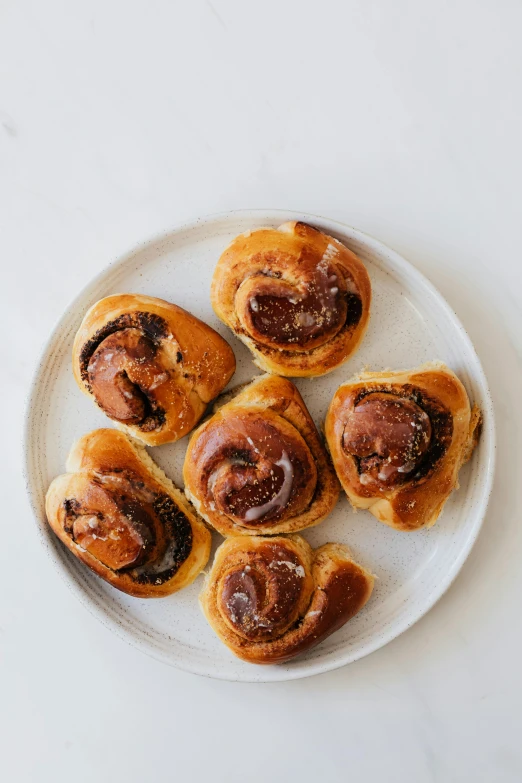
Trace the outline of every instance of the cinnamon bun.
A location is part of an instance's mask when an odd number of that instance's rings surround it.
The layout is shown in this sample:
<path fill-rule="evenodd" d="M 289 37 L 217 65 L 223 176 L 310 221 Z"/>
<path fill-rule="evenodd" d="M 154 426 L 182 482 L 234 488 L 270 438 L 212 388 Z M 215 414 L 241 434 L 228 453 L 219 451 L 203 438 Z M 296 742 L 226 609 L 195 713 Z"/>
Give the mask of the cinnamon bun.
<path fill-rule="evenodd" d="M 67 473 L 56 478 L 49 487 L 46 498 L 46 511 L 49 524 L 57 536 L 75 556 L 106 581 L 123 592 L 143 598 L 168 595 L 191 583 L 207 563 L 210 551 L 211 533 L 193 511 L 183 495 L 152 460 L 143 447 L 120 431 L 112 429 L 99 429 L 84 435 L 71 451 L 66 465 Z"/>
<path fill-rule="evenodd" d="M 276 229 L 265 228 L 239 235 L 223 253 L 214 272 L 211 290 L 211 301 L 216 313 L 252 351 L 255 364 L 264 371 L 290 377 L 322 375 L 333 370 L 354 353 L 362 339 L 368 324 L 371 295 L 370 279 L 365 267 L 358 257 L 339 241 L 304 223 L 288 222 Z"/>
<path fill-rule="evenodd" d="M 251 663 L 272 664 L 285 662 L 312 648 L 341 627 L 363 608 L 372 593 L 374 577 L 353 559 L 347 546 L 329 543 L 315 550 L 299 535 L 267 538 L 253 537 L 229 538 L 217 549 L 213 565 L 200 597 L 200 603 L 209 623 L 220 639 L 236 656 Z"/>
<path fill-rule="evenodd" d="M 75 339 L 73 349 L 73 372 L 80 389 L 94 400 L 107 416 L 132 435 L 148 445 L 157 445 L 177 440 L 189 432 L 203 415 L 209 403 L 223 390 L 235 371 L 235 358 L 231 347 L 214 330 L 180 307 L 157 298 L 130 294 L 122 294 L 103 298 L 86 313 Z"/>
<path fill-rule="evenodd" d="M 367 509 L 379 520 L 397 529 L 409 531 L 433 525 L 452 491 L 457 485 L 459 469 L 470 456 L 480 433 L 481 415 L 476 405 L 472 408 L 464 387 L 455 374 L 441 362 L 430 362 L 410 371 L 363 372 L 337 390 L 326 417 L 325 434 L 336 471 L 341 483 L 354 507 Z"/>
<path fill-rule="evenodd" d="M 251 534 L 262 535 L 292 532 L 317 524 L 331 511 L 338 499 L 339 486 L 329 459 L 315 426 L 297 389 L 290 381 L 276 376 L 260 376 L 216 411 L 215 415 L 200 426 L 191 436 L 184 464 L 185 492 L 203 518 L 223 535 Z"/>

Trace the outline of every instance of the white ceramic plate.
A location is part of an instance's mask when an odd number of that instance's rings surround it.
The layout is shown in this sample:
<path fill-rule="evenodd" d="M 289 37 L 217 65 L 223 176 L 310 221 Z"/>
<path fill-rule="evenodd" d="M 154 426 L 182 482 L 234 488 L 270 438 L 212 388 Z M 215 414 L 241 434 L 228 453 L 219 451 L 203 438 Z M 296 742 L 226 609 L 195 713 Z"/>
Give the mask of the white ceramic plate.
<path fill-rule="evenodd" d="M 307 214 L 260 210 L 235 212 L 206 218 L 174 230 L 134 249 L 97 277 L 65 312 L 46 345 L 34 380 L 28 404 L 25 440 L 27 483 L 41 539 L 56 567 L 83 604 L 120 636 L 159 660 L 192 672 L 218 678 L 247 681 L 275 681 L 303 677 L 330 670 L 363 657 L 392 640 L 423 616 L 449 587 L 469 553 L 484 517 L 493 477 L 494 461 L 494 419 L 487 383 L 470 339 L 444 299 L 416 269 L 381 243 L 342 224 Z M 452 495 L 434 529 L 407 534 L 395 531 L 375 520 L 367 511 L 353 512 L 343 497 L 327 520 L 304 534 L 314 547 L 331 540 L 349 544 L 357 559 L 377 575 L 376 587 L 368 605 L 352 621 L 313 650 L 289 664 L 265 667 L 240 662 L 218 641 L 200 611 L 197 598 L 202 584 L 201 575 L 191 587 L 165 599 L 147 600 L 126 597 L 94 575 L 62 546 L 45 522 L 44 496 L 51 479 L 63 472 L 67 453 L 75 440 L 91 429 L 112 424 L 77 388 L 71 370 L 72 339 L 86 309 L 103 296 L 120 292 L 135 292 L 161 297 L 183 306 L 216 329 L 233 345 L 239 365 L 231 385 L 246 381 L 258 373 L 246 348 L 218 321 L 211 308 L 209 294 L 211 276 L 218 257 L 234 236 L 248 229 L 278 225 L 291 218 L 307 221 L 345 242 L 366 263 L 373 285 L 373 304 L 369 330 L 357 354 L 341 368 L 323 378 L 296 382 L 317 424 L 321 425 L 336 387 L 364 365 L 371 369 L 410 368 L 428 360 L 442 359 L 459 375 L 471 397 L 484 411 L 484 427 L 480 444 L 471 461 L 460 472 L 460 489 Z M 150 450 L 154 458 L 180 487 L 185 440 Z M 216 533 L 214 545 L 222 539 Z"/>

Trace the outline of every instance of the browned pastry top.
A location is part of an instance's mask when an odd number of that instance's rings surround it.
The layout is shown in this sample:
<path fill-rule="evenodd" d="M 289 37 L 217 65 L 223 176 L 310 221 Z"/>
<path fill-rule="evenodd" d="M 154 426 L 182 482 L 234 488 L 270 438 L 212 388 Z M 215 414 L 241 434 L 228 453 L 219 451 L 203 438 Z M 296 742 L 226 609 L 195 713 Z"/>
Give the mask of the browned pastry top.
<path fill-rule="evenodd" d="M 143 448 L 117 430 L 103 429 L 86 434 L 73 449 L 67 464 L 69 472 L 55 479 L 48 490 L 46 501 L 47 516 L 52 529 L 73 553 L 104 579 L 128 594 L 145 597 L 168 594 L 190 582 L 207 562 L 210 546 L 210 535 L 182 495 L 152 462 Z"/>
<path fill-rule="evenodd" d="M 299 274 L 292 283 L 275 274 L 277 269 L 291 267 L 296 262 L 293 253 L 283 247 L 276 247 L 265 254 L 264 259 L 267 269 L 263 275 L 249 277 L 243 284 L 244 290 L 237 295 L 239 302 L 245 301 L 246 307 L 239 312 L 248 332 L 261 343 L 277 348 L 287 348 L 297 351 L 309 350 L 322 344 L 336 335 L 348 320 L 355 325 L 361 317 L 362 309 L 361 298 L 356 290 L 354 280 L 339 273 L 331 259 L 335 253 L 327 254 L 328 238 L 316 232 L 322 238 L 321 242 L 302 244 L 299 260 Z M 274 276 L 268 274 L 272 269 Z"/>
<path fill-rule="evenodd" d="M 338 484 L 314 424 L 296 387 L 289 381 L 273 376 L 265 376 L 254 380 L 194 432 L 187 450 L 184 468 L 185 492 L 205 519 L 225 535 L 238 534 L 271 534 L 296 530 L 318 523 L 331 509 L 338 498 Z"/>
<path fill-rule="evenodd" d="M 247 561 L 230 567 L 220 582 L 219 607 L 222 616 L 234 631 L 242 637 L 249 640 L 267 640 L 282 635 L 296 620 L 303 593 L 311 593 L 306 588 L 305 572 L 296 553 L 291 550 L 284 549 L 277 543 L 267 541 L 264 545 L 252 554 Z"/>
<path fill-rule="evenodd" d="M 154 390 L 169 379 L 169 374 L 157 359 L 158 349 L 156 344 L 148 337 L 136 328 L 128 328 L 111 334 L 101 342 L 91 356 L 87 368 L 87 376 L 90 387 L 100 407 L 112 418 L 125 423 L 140 424 L 143 431 L 156 425 L 149 400 Z"/>
<path fill-rule="evenodd" d="M 333 369 L 355 350 L 363 335 L 368 321 L 371 291 L 369 278 L 362 262 L 339 242 L 305 223 L 292 222 L 275 229 L 260 229 L 237 237 L 222 255 L 215 270 L 211 292 L 212 304 L 217 313 L 254 352 L 257 364 L 263 369 L 283 375 L 320 375 Z"/>
<path fill-rule="evenodd" d="M 357 465 L 358 479 L 362 488 L 361 493 L 371 495 L 398 487 L 408 482 L 425 480 L 433 471 L 449 446 L 453 427 L 450 411 L 442 404 L 419 387 L 408 384 L 373 384 L 366 392 L 360 388 L 345 396 L 338 408 L 338 414 L 344 422 L 342 434 L 342 449 L 345 454 L 353 457 Z"/>
<path fill-rule="evenodd" d="M 160 585 L 170 580 L 190 553 L 192 545 L 192 530 L 190 522 L 183 510 L 179 508 L 167 494 L 145 483 L 133 472 L 119 471 L 102 474 L 95 472 L 77 475 L 69 481 L 67 496 L 64 500 L 61 517 L 64 530 L 83 551 L 87 552 L 102 565 L 115 572 L 125 572 L 127 579 L 141 585 L 149 584 Z"/>
<path fill-rule="evenodd" d="M 348 415 L 343 434 L 343 449 L 358 458 L 360 478 L 362 483 L 381 482 L 386 485 L 395 485 L 408 476 L 418 467 L 430 444 L 432 429 L 428 414 L 412 400 L 389 393 L 375 392 L 363 397 Z"/>
<path fill-rule="evenodd" d="M 150 445 L 156 445 L 175 440 L 190 431 L 203 414 L 209 402 L 222 391 L 235 370 L 235 358 L 228 344 L 211 328 L 177 306 L 159 299 L 138 295 L 122 294 L 101 299 L 86 315 L 75 339 L 73 351 L 73 366 L 76 379 L 82 390 L 91 396 L 108 416 L 125 427 L 136 437 Z"/>
<path fill-rule="evenodd" d="M 239 657 L 251 662 L 269 664 L 288 660 L 311 648 L 339 628 L 359 611 L 369 598 L 373 587 L 373 577 L 353 560 L 347 548 L 337 544 L 327 544 L 314 552 L 304 539 L 296 535 L 287 537 L 261 538 L 244 537 L 229 539 L 217 550 L 214 563 L 201 597 L 202 606 L 210 623 L 223 642 Z"/>
<path fill-rule="evenodd" d="M 218 510 L 240 524 L 248 523 L 257 526 L 294 516 L 307 507 L 313 496 L 316 484 L 317 472 L 312 454 L 299 432 L 275 413 L 244 409 L 233 412 L 218 412 L 206 429 L 204 438 L 199 438 L 190 454 L 194 467 L 202 472 L 206 502 L 214 503 Z"/>
<path fill-rule="evenodd" d="M 471 410 L 467 394 L 457 377 L 443 363 L 428 363 L 414 370 L 400 372 L 362 373 L 352 381 L 342 385 L 335 394 L 326 418 L 325 433 L 338 476 L 352 503 L 358 507 L 367 508 L 381 521 L 403 530 L 414 530 L 434 523 L 445 501 L 456 484 L 459 468 L 469 456 L 478 436 L 480 425 L 480 414 L 477 409 Z"/>

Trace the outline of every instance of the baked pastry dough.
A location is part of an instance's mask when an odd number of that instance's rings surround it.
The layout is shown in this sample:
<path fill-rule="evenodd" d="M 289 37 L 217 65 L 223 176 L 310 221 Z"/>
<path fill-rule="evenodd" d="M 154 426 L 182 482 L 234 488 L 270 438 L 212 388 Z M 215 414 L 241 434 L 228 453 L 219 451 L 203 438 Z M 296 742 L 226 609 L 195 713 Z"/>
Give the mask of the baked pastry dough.
<path fill-rule="evenodd" d="M 118 430 L 99 429 L 84 435 L 73 447 L 66 462 L 67 473 L 56 478 L 49 487 L 46 498 L 46 513 L 51 528 L 72 553 L 106 581 L 125 593 L 145 598 L 168 595 L 190 584 L 205 566 L 209 558 L 211 539 L 210 532 L 193 511 L 183 495 L 152 460 L 143 447 Z"/>
<path fill-rule="evenodd" d="M 430 362 L 412 370 L 392 372 L 363 372 L 339 388 L 333 398 L 326 418 L 325 431 L 330 452 L 340 481 L 354 507 L 367 509 L 379 520 L 397 529 L 408 531 L 434 525 L 451 492 L 457 486 L 459 469 L 470 456 L 480 432 L 481 414 L 475 405 L 472 409 L 463 385 L 454 373 L 441 362 Z"/>
<path fill-rule="evenodd" d="M 275 376 L 261 376 L 246 386 L 243 390 L 217 410 L 214 416 L 202 424 L 191 436 L 184 464 L 185 492 L 203 518 L 223 535 L 251 534 L 262 535 L 292 532 L 317 524 L 326 517 L 337 501 L 340 488 L 328 456 L 314 424 L 296 387 L 288 380 Z"/>
<path fill-rule="evenodd" d="M 157 445 L 177 440 L 190 431 L 203 415 L 209 402 L 221 392 L 235 371 L 235 359 L 232 349 L 214 330 L 180 307 L 157 298 L 131 294 L 122 294 L 104 298 L 95 304 L 86 314 L 75 338 L 73 349 L 73 372 L 80 389 L 95 400 L 99 407 L 122 428 L 148 445 Z"/>
<path fill-rule="evenodd" d="M 242 234 L 232 242 L 219 259 L 212 281 L 211 300 L 216 313 L 253 352 L 255 365 L 265 371 L 289 377 L 323 375 L 343 363 L 357 348 L 365 332 L 369 317 L 371 286 L 366 268 L 356 255 L 337 240 L 306 224 L 299 222 L 287 222 L 277 229 L 265 228 Z"/>
<path fill-rule="evenodd" d="M 217 549 L 213 565 L 200 597 L 201 606 L 211 627 L 236 656 L 251 663 L 272 664 L 287 661 L 317 645 L 353 617 L 367 602 L 372 592 L 375 577 L 354 561 L 348 548 L 339 544 L 328 543 L 314 551 L 302 537 L 293 535 L 286 537 L 237 537 L 228 539 Z"/>

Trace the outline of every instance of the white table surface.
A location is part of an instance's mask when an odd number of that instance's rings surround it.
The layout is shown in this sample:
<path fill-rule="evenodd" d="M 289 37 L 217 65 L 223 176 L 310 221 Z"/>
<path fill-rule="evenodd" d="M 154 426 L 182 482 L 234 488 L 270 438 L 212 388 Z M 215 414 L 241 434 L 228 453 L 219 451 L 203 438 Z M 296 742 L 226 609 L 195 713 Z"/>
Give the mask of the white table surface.
<path fill-rule="evenodd" d="M 2 545 L 0 551 L 0 778 L 4 781 L 228 781 L 379 781 L 407 783 L 469 781 L 509 783 L 522 780 L 521 721 L 522 468 L 521 463 L 522 308 L 521 273 L 522 6 L 517 0 L 355 1 L 142 0 L 0 0 L 0 242 L 2 314 Z M 252 685 L 212 681 L 171 669 L 142 655 L 111 634 L 76 602 L 41 550 L 25 495 L 19 459 L 24 398 L 42 341 L 69 300 L 107 262 L 140 240 L 200 214 L 249 206 L 299 209 L 345 221 L 381 239 L 409 259 L 441 289 L 470 332 L 489 378 L 497 412 L 499 470 L 484 529 L 458 580 L 437 606 L 410 631 L 372 656 L 335 672 L 288 684 Z"/>

